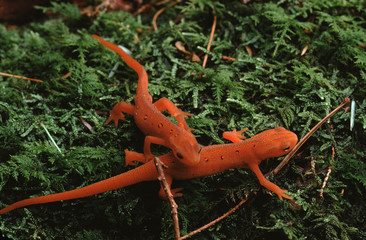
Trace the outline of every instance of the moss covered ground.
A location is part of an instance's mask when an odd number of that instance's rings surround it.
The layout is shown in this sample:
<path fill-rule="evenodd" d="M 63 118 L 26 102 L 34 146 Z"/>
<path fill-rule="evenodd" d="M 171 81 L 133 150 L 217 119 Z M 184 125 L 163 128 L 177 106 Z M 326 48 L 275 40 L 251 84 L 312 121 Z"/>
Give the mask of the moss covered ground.
<path fill-rule="evenodd" d="M 130 116 L 116 128 L 112 125 L 104 125 L 110 109 L 119 101 L 133 101 L 138 76 L 117 55 L 101 46 L 90 34 L 95 34 L 130 49 L 133 57 L 144 66 L 149 76 L 149 91 L 155 100 L 165 96 L 193 115 L 186 120 L 199 142 L 204 145 L 226 143 L 221 137 L 223 131 L 248 127 L 247 138 L 265 129 L 282 126 L 294 132 L 301 138 L 322 118 L 347 97 L 356 102 L 354 125 L 350 130 L 350 113 L 341 111 L 315 133 L 279 174 L 269 179 L 288 191 L 297 202 L 281 201 L 260 186 L 254 174 L 247 170 L 238 169 L 195 180 L 174 182 L 175 186 L 184 188 L 183 197 L 177 199 L 182 234 L 195 229 L 223 214 L 249 193 L 250 199 L 229 217 L 194 237 L 194 239 L 294 239 L 366 239 L 366 210 L 365 206 L 366 168 L 365 148 L 366 116 L 366 10 L 365 1 L 339 0 L 324 1 L 308 0 L 255 1 L 245 4 L 238 1 L 220 1 L 196 0 L 153 6 L 150 12 L 135 15 L 121 11 L 105 12 L 93 17 L 81 15 L 77 5 L 56 2 L 50 7 L 41 9 L 58 13 L 11 29 L 0 23 L 0 72 L 38 79 L 44 82 L 37 82 L 0 75 L 0 208 L 19 200 L 75 189 L 132 169 L 124 165 L 124 149 L 141 151 L 144 137 Z M 169 204 L 158 199 L 159 183 L 152 182 L 140 184 L 82 199 L 33 206 L 16 210 L 0 217 L 0 234 L 10 239 L 174 239 L 174 233 Z M 194 62 L 175 46 L 179 41 L 189 53 L 195 53 L 202 59 L 208 54 L 207 66 L 202 67 L 202 62 Z M 267 172 L 275 167 L 282 158 L 261 163 L 262 172 Z M 214 16 L 218 17 L 210 51 L 206 51 Z M 158 31 L 151 28 L 154 13 L 163 7 L 167 7 L 157 20 Z M 322 198 L 319 193 L 331 165 L 331 169 Z M 167 149 L 155 148 L 155 154 L 162 154 Z M 83 122 L 90 124 L 90 130 Z"/>

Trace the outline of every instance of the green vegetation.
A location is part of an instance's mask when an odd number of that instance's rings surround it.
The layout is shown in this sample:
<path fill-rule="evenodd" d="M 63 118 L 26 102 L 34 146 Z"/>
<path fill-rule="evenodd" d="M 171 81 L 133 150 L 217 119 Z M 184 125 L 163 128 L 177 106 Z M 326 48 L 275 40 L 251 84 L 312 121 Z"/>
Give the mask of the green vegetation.
<path fill-rule="evenodd" d="M 366 160 L 365 156 L 366 128 L 366 7 L 364 1 L 342 0 L 323 1 L 311 0 L 254 1 L 246 5 L 236 1 L 220 1 L 199 0 L 180 3 L 167 9 L 158 19 L 158 32 L 150 29 L 153 13 L 134 16 L 124 12 L 103 13 L 94 19 L 82 16 L 74 5 L 53 3 L 51 9 L 59 15 L 10 30 L 0 24 L 0 72 L 44 80 L 40 83 L 0 76 L 0 208 L 26 198 L 75 189 L 129 170 L 124 164 L 124 149 L 142 151 L 143 136 L 136 127 L 131 116 L 116 129 L 112 124 L 104 125 L 108 112 L 116 102 L 123 100 L 130 101 L 134 99 L 137 76 L 116 54 L 104 48 L 89 35 L 95 33 L 113 42 L 131 49 L 133 55 L 147 70 L 149 77 L 149 89 L 155 100 L 161 97 L 169 98 L 184 110 L 193 114 L 187 121 L 200 143 L 204 145 L 223 143 L 221 136 L 223 131 L 248 127 L 248 137 L 268 128 L 283 126 L 302 137 L 318 121 L 347 97 L 356 101 L 356 116 L 353 131 L 349 130 L 349 113 L 340 112 L 314 134 L 285 168 L 271 180 L 285 189 L 297 200 L 297 206 L 286 200 L 280 201 L 259 184 L 253 173 L 247 170 L 235 170 L 196 180 L 175 182 L 175 186 L 184 187 L 184 196 L 177 200 L 182 233 L 191 231 L 221 215 L 247 194 L 256 191 L 241 208 L 224 220 L 198 235 L 193 239 L 267 239 L 276 237 L 283 239 L 366 239 L 365 215 Z M 10 239 L 171 239 L 174 235 L 169 204 L 158 199 L 159 183 L 153 182 L 139 184 L 87 198 L 28 207 L 0 216 L 0 234 Z M 188 60 L 174 45 L 180 40 L 189 52 L 209 54 L 207 66 Z M 214 13 L 218 16 L 217 25 L 210 53 L 206 50 Z M 261 170 L 267 172 L 279 163 L 279 159 L 262 162 Z M 322 198 L 318 196 L 330 165 L 333 167 Z M 39 122 L 45 126 L 59 148 L 59 152 Z M 94 134 L 83 125 L 80 116 L 92 126 Z M 116 63 L 120 63 L 113 77 L 107 77 Z M 236 62 L 221 59 L 222 55 L 236 58 Z M 248 55 L 247 46 L 252 49 L 253 55 Z M 308 49 L 303 56 L 302 51 L 308 44 Z M 157 155 L 166 149 L 156 149 Z M 69 71 L 71 76 L 63 78 Z M 332 158 L 332 147 L 336 153 Z M 180 21 L 173 23 L 180 16 Z"/>

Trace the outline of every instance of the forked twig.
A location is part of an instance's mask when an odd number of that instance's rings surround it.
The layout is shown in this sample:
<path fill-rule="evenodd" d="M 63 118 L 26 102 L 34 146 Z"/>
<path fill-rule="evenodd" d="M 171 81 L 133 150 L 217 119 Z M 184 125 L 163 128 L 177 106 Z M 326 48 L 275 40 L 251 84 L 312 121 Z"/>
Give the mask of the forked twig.
<path fill-rule="evenodd" d="M 350 102 L 350 98 L 346 97 L 341 104 L 330 113 L 317 124 L 302 138 L 288 154 L 278 166 L 272 171 L 273 175 L 276 175 L 283 167 L 283 166 L 287 164 L 291 158 L 298 150 L 308 139 L 313 133 L 333 115 L 338 111 L 345 105 Z"/>
<path fill-rule="evenodd" d="M 193 231 L 182 237 L 180 237 L 180 230 L 178 216 L 178 206 L 175 201 L 170 189 L 170 187 L 166 180 L 163 168 L 163 164 L 158 157 L 154 157 L 154 161 L 158 174 L 158 179 L 162 186 L 165 192 L 168 197 L 172 211 L 171 210 L 174 225 L 175 235 L 175 239 L 180 240 L 186 239 L 206 229 L 227 217 L 228 216 L 235 211 L 243 204 L 248 200 L 248 196 L 244 199 L 239 202 L 236 206 L 218 218 L 207 224 Z"/>
<path fill-rule="evenodd" d="M 158 179 L 162 186 L 165 192 L 168 197 L 172 211 L 171 211 L 174 224 L 175 236 L 176 240 L 180 238 L 180 233 L 178 216 L 178 212 L 177 210 L 178 206 L 174 200 L 174 198 L 170 190 L 170 187 L 166 180 L 163 168 L 162 169 L 162 164 L 163 164 L 158 157 L 154 157 L 154 161 L 158 174 Z"/>

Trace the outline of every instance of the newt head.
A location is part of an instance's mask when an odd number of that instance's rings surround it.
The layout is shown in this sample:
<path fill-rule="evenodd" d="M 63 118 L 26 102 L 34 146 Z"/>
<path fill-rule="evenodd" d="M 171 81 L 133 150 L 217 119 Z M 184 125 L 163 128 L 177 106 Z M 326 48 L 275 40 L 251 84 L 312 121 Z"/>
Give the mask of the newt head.
<path fill-rule="evenodd" d="M 290 131 L 289 131 L 282 127 L 277 127 L 277 128 L 264 131 L 258 134 L 250 139 L 254 140 L 253 148 L 256 148 L 255 153 L 261 161 L 262 160 L 267 158 L 278 157 L 287 154 L 297 144 L 298 138 L 296 134 Z"/>
<path fill-rule="evenodd" d="M 170 147 L 176 159 L 183 164 L 189 166 L 193 166 L 199 163 L 200 159 L 201 146 L 198 144 L 196 139 L 192 133 L 188 131 L 181 129 L 180 128 L 179 134 L 172 134 L 170 137 L 170 141 L 171 145 Z"/>

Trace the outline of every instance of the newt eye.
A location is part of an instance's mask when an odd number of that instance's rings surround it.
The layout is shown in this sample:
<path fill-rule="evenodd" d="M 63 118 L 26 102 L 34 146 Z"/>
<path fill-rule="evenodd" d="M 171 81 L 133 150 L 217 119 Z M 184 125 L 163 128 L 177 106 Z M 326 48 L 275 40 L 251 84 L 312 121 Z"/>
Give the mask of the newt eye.
<path fill-rule="evenodd" d="M 183 159 L 183 155 L 179 153 L 176 154 L 179 159 Z"/>
<path fill-rule="evenodd" d="M 290 147 L 290 146 L 287 147 L 282 150 L 286 152 L 289 151 Z"/>

